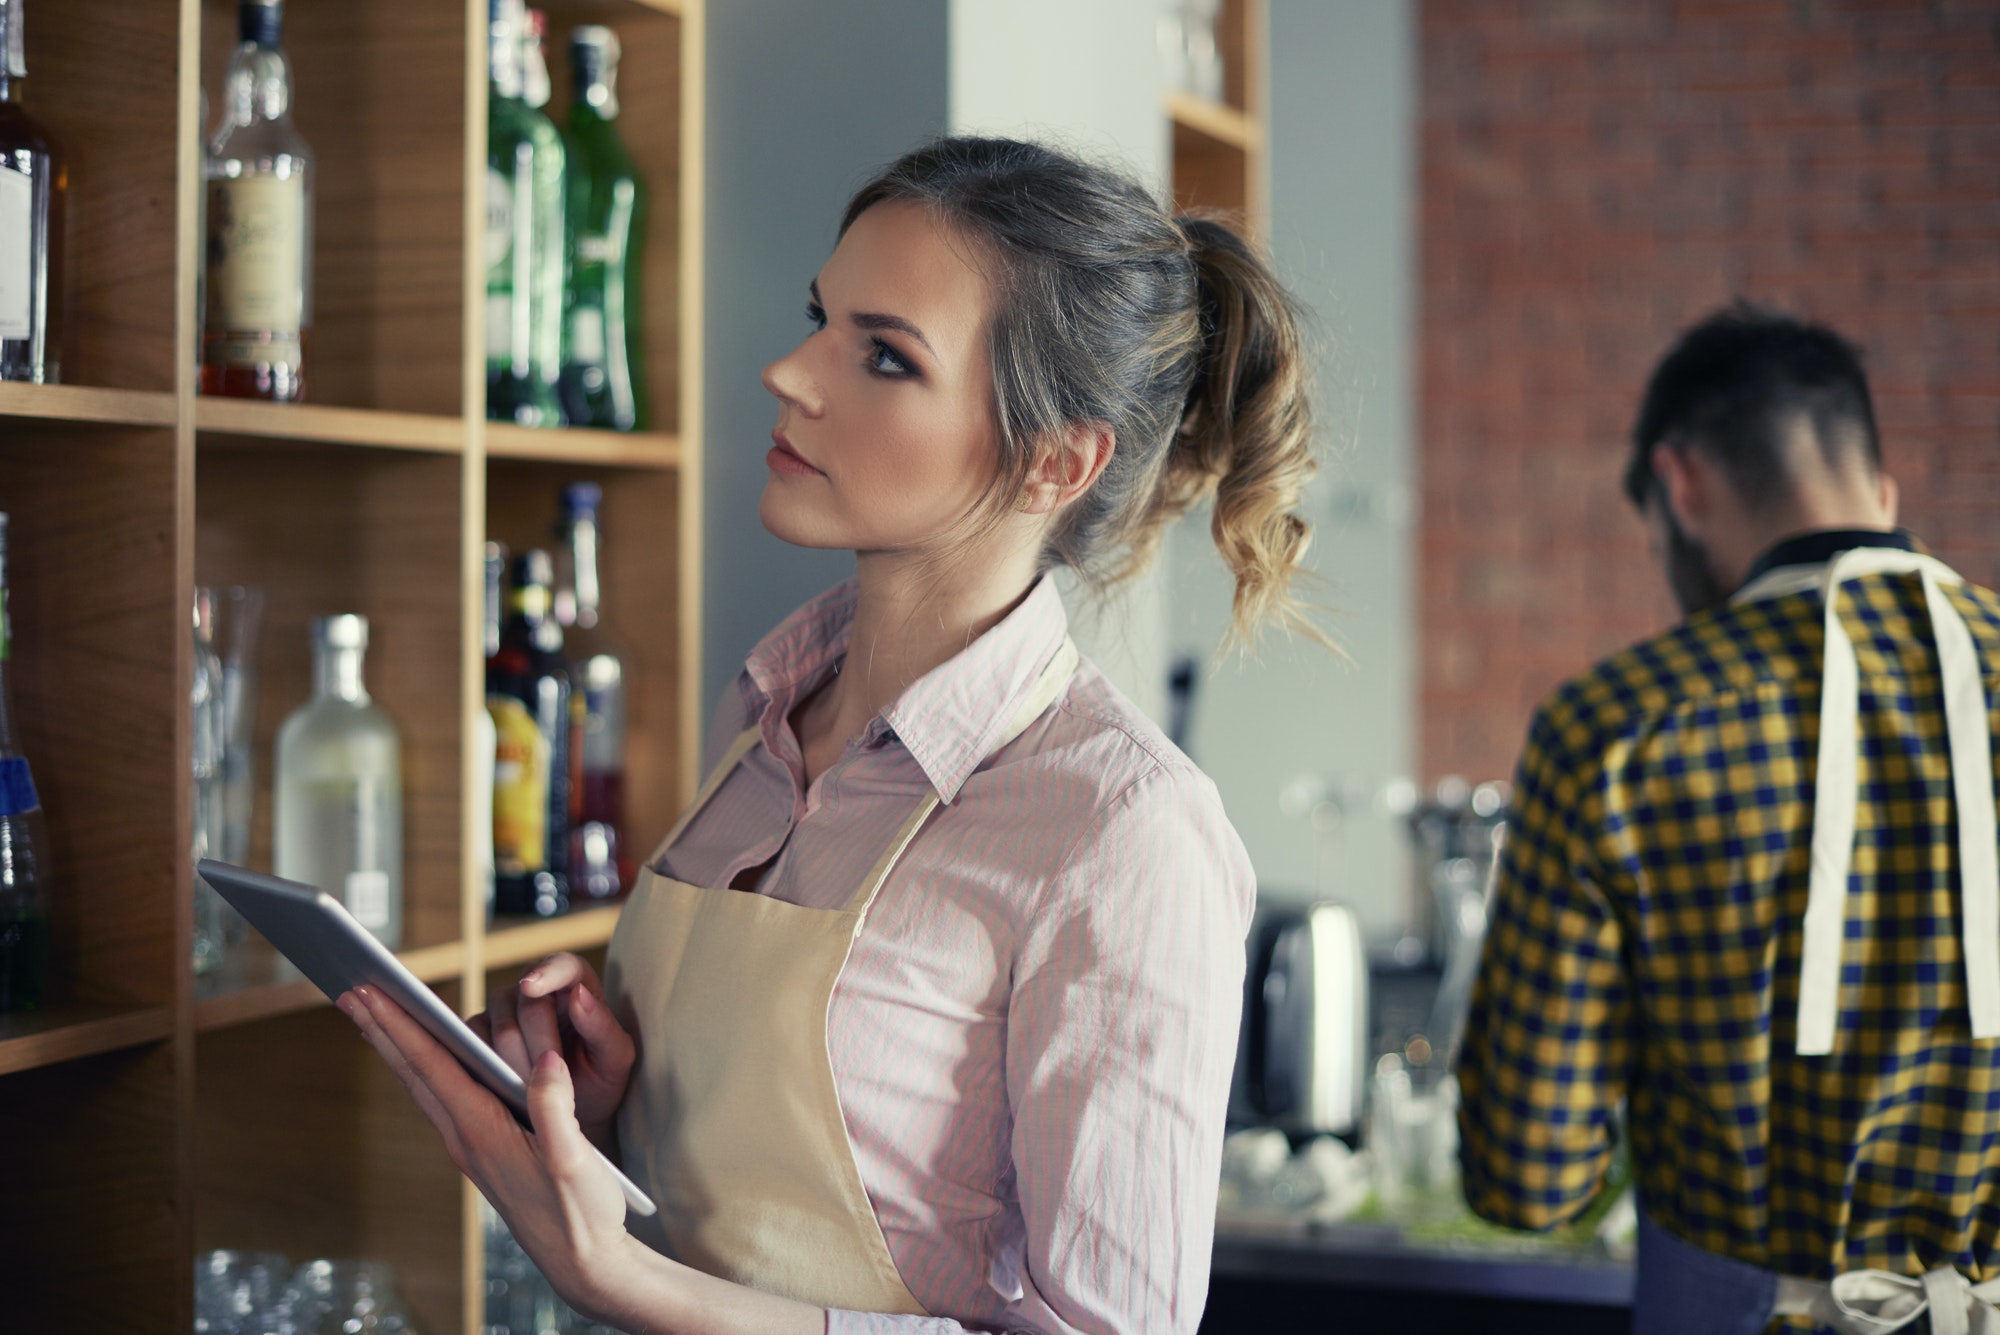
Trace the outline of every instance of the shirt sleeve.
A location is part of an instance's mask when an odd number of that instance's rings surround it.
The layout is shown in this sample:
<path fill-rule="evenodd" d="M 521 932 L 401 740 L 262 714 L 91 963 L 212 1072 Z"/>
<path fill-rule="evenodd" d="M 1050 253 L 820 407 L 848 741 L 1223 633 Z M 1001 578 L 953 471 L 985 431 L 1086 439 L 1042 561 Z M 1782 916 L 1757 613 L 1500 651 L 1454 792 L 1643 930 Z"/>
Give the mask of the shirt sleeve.
<path fill-rule="evenodd" d="M 1016 1298 L 999 1329 L 1023 1335 L 1194 1335 L 1206 1300 L 1226 1109 L 1241 1011 L 1246 936 L 1255 896 L 1249 861 L 1211 786 L 1197 774 L 1160 769 L 1130 785 L 1080 839 L 1048 893 L 1016 964 L 1009 1016 L 1005 1078 L 1014 1115 L 1012 1159 L 1025 1230 Z M 828 1335 L 954 1335 L 966 1328 L 951 1320 L 831 1312 Z"/>
<path fill-rule="evenodd" d="M 1545 713 L 1537 717 L 1522 758 L 1492 899 L 1481 970 L 1473 994 L 1459 1065 L 1461 1160 L 1467 1202 L 1477 1214 L 1508 1227 L 1555 1228 L 1582 1212 L 1598 1190 L 1613 1153 L 1612 1116 L 1625 1095 L 1633 1056 L 1632 1011 L 1618 922 L 1592 874 L 1593 858 L 1580 818 L 1588 769 L 1564 754 L 1559 730 Z"/>

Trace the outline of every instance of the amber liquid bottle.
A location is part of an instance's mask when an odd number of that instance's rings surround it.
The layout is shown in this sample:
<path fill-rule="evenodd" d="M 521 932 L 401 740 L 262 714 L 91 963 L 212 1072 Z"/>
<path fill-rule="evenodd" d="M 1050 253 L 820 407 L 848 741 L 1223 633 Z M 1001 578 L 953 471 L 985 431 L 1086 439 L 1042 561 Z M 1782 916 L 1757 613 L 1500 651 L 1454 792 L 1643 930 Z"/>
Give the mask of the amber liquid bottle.
<path fill-rule="evenodd" d="M 305 344 L 310 323 L 314 158 L 291 120 L 292 84 L 289 63 L 280 45 L 282 0 L 242 0 L 239 11 L 239 42 L 225 77 L 221 123 L 211 143 L 207 165 L 206 302 L 201 385 L 204 394 L 300 402 L 306 395 Z"/>
<path fill-rule="evenodd" d="M 47 131 L 20 106 L 26 73 L 23 21 L 24 0 L 0 0 L 0 379 L 52 384 L 60 380 L 60 335 L 63 223 L 67 176 L 61 152 Z"/>

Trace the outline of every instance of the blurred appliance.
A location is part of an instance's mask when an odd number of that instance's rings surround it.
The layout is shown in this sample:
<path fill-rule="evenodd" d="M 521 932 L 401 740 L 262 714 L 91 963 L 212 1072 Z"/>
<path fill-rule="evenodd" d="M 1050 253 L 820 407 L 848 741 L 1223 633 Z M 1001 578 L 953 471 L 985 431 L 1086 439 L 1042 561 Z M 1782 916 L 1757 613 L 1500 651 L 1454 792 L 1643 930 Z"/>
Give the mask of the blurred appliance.
<path fill-rule="evenodd" d="M 1432 801 L 1414 805 L 1405 815 L 1417 853 L 1417 873 L 1422 883 L 1415 897 L 1431 909 L 1424 927 L 1424 957 L 1443 970 L 1427 1025 L 1429 1045 L 1444 1059 L 1439 1069 L 1449 1070 L 1455 1061 L 1483 945 L 1487 899 L 1505 834 L 1509 786 L 1495 781 L 1472 787 L 1457 778 L 1441 782 Z"/>
<path fill-rule="evenodd" d="M 1368 1075 L 1374 1056 L 1368 1025 L 1368 967 L 1360 926 L 1352 911 L 1341 905 L 1325 902 L 1300 905 L 1266 905 L 1257 910 L 1248 941 L 1244 1012 L 1229 1113 L 1232 1126 L 1270 1125 L 1298 1134 L 1358 1132 L 1364 1109 Z"/>

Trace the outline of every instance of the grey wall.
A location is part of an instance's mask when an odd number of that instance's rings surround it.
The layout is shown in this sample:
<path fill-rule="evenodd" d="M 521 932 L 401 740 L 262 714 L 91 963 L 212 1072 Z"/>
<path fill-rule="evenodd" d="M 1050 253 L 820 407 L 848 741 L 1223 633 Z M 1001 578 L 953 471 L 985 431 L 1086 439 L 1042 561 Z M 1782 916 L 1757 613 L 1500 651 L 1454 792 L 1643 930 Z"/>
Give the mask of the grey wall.
<path fill-rule="evenodd" d="M 1272 645 L 1260 665 L 1231 662 L 1205 675 L 1191 749 L 1222 790 L 1232 820 L 1247 842 L 1267 896 L 1329 896 L 1350 902 L 1376 937 L 1389 933 L 1409 881 L 1400 823 L 1385 809 L 1384 789 L 1413 770 L 1416 669 L 1413 597 L 1413 301 L 1415 252 L 1415 0 L 1270 0 L 1272 249 L 1280 274 L 1311 312 L 1319 341 L 1317 410 L 1330 451 L 1306 506 L 1318 532 L 1310 559 L 1324 582 L 1315 594 L 1331 611 L 1322 620 L 1355 661 L 1345 669 L 1316 647 Z M 1226 617 L 1228 580 L 1200 522 L 1189 522 L 1174 536 L 1169 635 L 1177 649 L 1210 655 Z"/>
<path fill-rule="evenodd" d="M 708 702 L 735 677 L 749 649 L 788 612 L 852 571 L 851 553 L 798 550 L 768 535 L 756 517 L 776 403 L 759 383 L 760 370 L 803 338 L 806 287 L 833 248 L 840 209 L 871 170 L 947 127 L 947 16 L 945 6 L 925 0 L 729 0 L 709 6 L 707 17 L 706 396 L 703 692 Z"/>

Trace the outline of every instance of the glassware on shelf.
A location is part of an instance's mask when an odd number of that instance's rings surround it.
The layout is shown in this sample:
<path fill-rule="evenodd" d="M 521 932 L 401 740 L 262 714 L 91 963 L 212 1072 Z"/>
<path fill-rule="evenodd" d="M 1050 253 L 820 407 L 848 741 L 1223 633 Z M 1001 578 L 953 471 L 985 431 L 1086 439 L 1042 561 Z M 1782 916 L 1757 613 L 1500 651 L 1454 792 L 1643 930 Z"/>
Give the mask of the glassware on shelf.
<path fill-rule="evenodd" d="M 225 1250 L 210 1251 L 196 1258 L 194 1291 L 195 1311 L 194 1329 L 197 1335 L 263 1335 L 270 1328 L 265 1318 L 271 1314 L 288 1283 L 293 1268 L 286 1257 L 276 1252 Z"/>
<path fill-rule="evenodd" d="M 521 42 L 522 62 L 522 100 L 531 108 L 541 112 L 547 107 L 552 95 L 552 85 L 546 47 L 549 26 L 548 15 L 542 10 L 529 8 L 524 11 Z"/>
<path fill-rule="evenodd" d="M 225 791 L 220 859 L 238 865 L 245 864 L 254 816 L 254 763 L 253 738 L 259 675 L 257 657 L 265 597 L 262 588 L 237 585 L 223 590 L 217 604 L 219 625 L 216 637 L 222 663 L 224 748 L 223 769 Z"/>
<path fill-rule="evenodd" d="M 403 921 L 402 815 L 399 733 L 392 719 L 371 701 L 362 672 L 369 631 L 367 618 L 349 614 L 317 618 L 312 622 L 314 696 L 286 719 L 278 734 L 275 773 L 275 872 L 281 877 L 313 885 L 342 900 L 352 915 L 393 950 L 401 944 Z"/>
<path fill-rule="evenodd" d="M 558 1294 L 522 1249 L 496 1211 L 482 1197 L 480 1207 L 484 1243 L 486 1292 L 482 1328 L 483 1335 L 617 1335 L 611 1328 L 592 1322 L 574 1311 Z"/>
<path fill-rule="evenodd" d="M 571 32 L 572 101 L 565 138 L 568 150 L 567 222 L 571 248 L 560 394 L 570 424 L 630 431 L 645 427 L 649 411 L 641 356 L 643 303 L 641 251 L 647 207 L 646 189 L 617 131 L 617 74 L 621 48 L 615 32 L 601 25 L 584 25 Z"/>
<path fill-rule="evenodd" d="M 36 788 L 15 727 L 15 711 L 11 690 L 12 632 L 6 566 L 9 517 L 0 512 L 0 1012 L 35 1010 L 44 1003 L 49 971 L 50 929 L 48 838 Z"/>
<path fill-rule="evenodd" d="M 569 751 L 572 731 L 571 682 L 563 651 L 562 629 L 551 613 L 552 564 L 548 552 L 537 549 L 523 553 L 513 562 L 513 588 L 498 650 L 487 662 L 486 690 L 497 735 L 494 802 L 495 912 L 550 917 L 568 911 L 571 893 L 568 863 L 569 799 Z"/>
<path fill-rule="evenodd" d="M 497 760 L 497 730 L 490 707 L 475 711 L 473 744 L 478 761 L 474 777 L 472 800 L 481 833 L 474 840 L 474 854 L 487 920 L 493 916 L 495 905 L 495 768 Z M 489 541 L 484 546 L 482 621 L 482 658 L 488 662 L 498 653 L 501 640 L 501 614 L 507 552 L 504 545 Z"/>
<path fill-rule="evenodd" d="M 206 166 L 206 280 L 201 389 L 206 394 L 297 402 L 305 397 L 304 344 L 311 325 L 314 156 L 291 120 L 292 84 L 289 63 L 281 47 L 282 0 L 240 0 L 239 43 L 225 77 L 221 122 L 211 141 Z"/>
<path fill-rule="evenodd" d="M 1164 79 L 1168 87 L 1214 103 L 1224 99 L 1224 66 L 1216 33 L 1222 0 L 1166 0 L 1156 29 Z"/>
<path fill-rule="evenodd" d="M 198 1256 L 195 1268 L 195 1329 L 198 1335 L 416 1335 L 418 1329 L 399 1298 L 394 1269 L 378 1261 L 313 1259 L 294 1268 L 278 1253 L 220 1250 Z"/>
<path fill-rule="evenodd" d="M 527 13 L 521 0 L 489 0 L 488 165 L 485 188 L 484 256 L 487 268 L 484 328 L 487 375 L 487 417 L 534 427 L 561 426 L 564 417 L 556 390 L 561 367 L 563 295 L 565 272 L 564 207 L 565 149 L 553 122 L 524 100 L 523 40 Z"/>
<path fill-rule="evenodd" d="M 226 736 L 223 667 L 215 648 L 215 595 L 209 587 L 197 587 L 194 592 L 190 704 L 191 716 L 191 865 L 220 854 L 223 842 L 225 800 L 224 777 Z M 194 922 L 192 940 L 192 968 L 197 975 L 211 973 L 222 965 L 225 948 L 225 909 L 219 896 L 197 875 L 194 885 Z"/>
<path fill-rule="evenodd" d="M 23 0 L 0 0 L 0 379 L 52 384 L 60 380 L 64 223 L 67 170 L 64 155 L 48 131 L 22 108 L 25 76 Z"/>
<path fill-rule="evenodd" d="M 623 838 L 623 798 L 626 744 L 626 655 L 601 618 L 599 572 L 601 487 L 582 481 L 564 488 L 555 608 L 569 654 L 572 694 L 570 881 L 573 899 L 602 901 L 616 897 L 635 880 L 628 846 Z"/>

